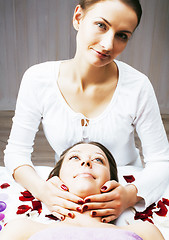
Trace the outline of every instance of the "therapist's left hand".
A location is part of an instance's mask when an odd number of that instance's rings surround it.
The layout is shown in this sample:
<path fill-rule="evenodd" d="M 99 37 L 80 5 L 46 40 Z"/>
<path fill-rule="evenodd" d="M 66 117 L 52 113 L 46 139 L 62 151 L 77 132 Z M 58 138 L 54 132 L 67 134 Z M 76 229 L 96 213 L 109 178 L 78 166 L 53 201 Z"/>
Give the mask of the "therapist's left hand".
<path fill-rule="evenodd" d="M 84 204 L 83 208 L 88 210 L 91 209 L 91 215 L 94 217 L 98 217 L 98 216 L 102 217 L 102 222 L 109 222 L 114 220 L 119 217 L 122 212 L 129 207 L 133 206 L 137 203 L 136 202 L 140 200 L 137 196 L 137 188 L 133 185 L 132 184 L 125 186 L 123 186 L 119 183 L 113 180 L 106 182 L 103 187 L 102 185 L 101 192 L 102 194 L 93 195 L 89 196 L 85 199 L 84 199 L 86 203 Z"/>

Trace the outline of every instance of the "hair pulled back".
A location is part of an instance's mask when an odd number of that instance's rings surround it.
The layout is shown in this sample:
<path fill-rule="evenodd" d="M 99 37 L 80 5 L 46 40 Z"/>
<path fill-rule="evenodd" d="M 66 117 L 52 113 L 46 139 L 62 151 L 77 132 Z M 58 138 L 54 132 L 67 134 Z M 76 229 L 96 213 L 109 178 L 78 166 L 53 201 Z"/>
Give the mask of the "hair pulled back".
<path fill-rule="evenodd" d="M 75 144 L 67 149 L 61 154 L 60 159 L 56 164 L 56 165 L 49 175 L 48 179 L 49 179 L 54 176 L 58 176 L 59 177 L 60 170 L 65 156 L 68 151 L 75 146 L 81 144 L 89 144 L 94 145 L 100 148 L 105 154 L 108 160 L 110 169 L 110 180 L 113 180 L 118 181 L 118 179 L 117 166 L 114 158 L 109 150 L 101 144 L 97 142 L 92 141 L 90 142 L 86 142 L 82 141 Z"/>
<path fill-rule="evenodd" d="M 136 14 L 138 19 L 137 26 L 139 25 L 141 19 L 142 13 L 142 8 L 139 0 L 118 0 L 122 2 L 133 9 L 134 10 Z M 82 9 L 86 10 L 93 5 L 99 2 L 106 1 L 108 0 L 79 0 L 79 5 L 80 5 Z"/>

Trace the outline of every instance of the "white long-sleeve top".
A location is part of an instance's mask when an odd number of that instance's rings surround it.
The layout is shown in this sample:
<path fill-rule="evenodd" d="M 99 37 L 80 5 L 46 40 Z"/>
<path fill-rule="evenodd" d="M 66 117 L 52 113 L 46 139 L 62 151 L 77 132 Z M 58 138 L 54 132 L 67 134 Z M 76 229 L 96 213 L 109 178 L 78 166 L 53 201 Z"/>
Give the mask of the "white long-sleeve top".
<path fill-rule="evenodd" d="M 169 146 L 166 134 L 163 126 L 157 101 L 151 84 L 148 78 L 143 74 L 126 64 L 122 62 L 115 60 L 119 71 L 119 77 L 117 86 L 114 94 L 110 102 L 103 112 L 97 117 L 89 119 L 87 126 L 82 126 L 81 119 L 87 119 L 83 114 L 74 112 L 64 99 L 59 89 L 57 82 L 61 61 L 49 62 L 39 64 L 29 68 L 23 76 L 17 101 L 15 115 L 13 119 L 13 124 L 7 146 L 5 152 L 5 157 L 4 159 L 6 167 L 13 173 L 14 169 L 22 165 L 32 165 L 31 158 L 35 136 L 41 121 L 43 126 L 44 132 L 51 146 L 56 153 L 56 159 L 68 147 L 75 143 L 85 139 L 99 142 L 106 146 L 112 153 L 118 166 L 133 166 L 142 167 L 142 162 L 138 150 L 135 145 L 134 136 L 134 130 L 135 128 L 141 141 L 145 166 L 142 171 L 135 175 L 135 180 L 134 184 L 138 190 L 138 196 L 144 197 L 146 207 L 160 198 L 166 187 L 169 181 Z"/>

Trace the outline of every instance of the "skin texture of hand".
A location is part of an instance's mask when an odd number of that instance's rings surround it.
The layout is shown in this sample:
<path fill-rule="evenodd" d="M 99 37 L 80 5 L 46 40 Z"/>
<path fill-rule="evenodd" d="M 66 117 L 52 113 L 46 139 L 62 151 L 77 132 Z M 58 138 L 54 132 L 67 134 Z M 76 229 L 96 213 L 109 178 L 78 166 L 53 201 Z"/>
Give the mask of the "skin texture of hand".
<path fill-rule="evenodd" d="M 75 195 L 68 192 L 68 189 L 64 184 L 57 176 L 53 177 L 44 183 L 43 189 L 43 193 L 40 195 L 40 199 L 48 208 L 52 213 L 55 216 L 61 220 L 64 220 L 65 216 L 73 218 L 74 216 L 74 214 L 69 210 L 67 209 L 76 210 L 82 206 L 78 205 L 84 203 L 83 199 Z"/>
<path fill-rule="evenodd" d="M 125 187 L 121 185 L 115 181 L 107 181 L 101 189 L 102 194 L 93 195 L 88 197 L 84 200 L 75 195 L 68 192 L 68 188 L 64 184 L 59 178 L 55 176 L 45 182 L 44 189 L 42 194 L 39 199 L 45 204 L 52 213 L 55 216 L 61 220 L 64 220 L 65 216 L 73 218 L 74 214 L 69 210 L 77 210 L 81 212 L 91 209 L 91 214 L 93 217 L 97 216 L 101 216 L 103 222 L 109 222 L 114 220 L 119 217 L 122 212 L 129 207 L 134 205 L 137 201 L 137 191 L 135 185 L 128 185 Z M 82 203 L 84 205 L 78 205 Z"/>
<path fill-rule="evenodd" d="M 88 206 L 88 209 L 92 209 L 91 214 L 93 217 L 98 216 L 104 217 L 102 219 L 103 222 L 109 222 L 114 220 L 119 217 L 119 216 L 123 211 L 129 207 L 134 206 L 135 203 L 141 199 L 137 197 L 137 190 L 135 186 L 131 184 L 124 187 L 117 182 L 113 180 L 114 181 L 109 181 L 106 183 L 104 185 L 101 189 L 102 194 L 95 195 L 87 197 L 85 200 L 86 204 L 82 206 L 85 207 L 83 206 Z"/>
<path fill-rule="evenodd" d="M 67 216 L 73 218 L 74 216 L 73 212 L 67 209 L 75 210 L 79 209 L 84 202 L 81 198 L 68 192 L 68 189 L 64 184 L 58 177 L 54 177 L 47 181 L 45 181 L 36 173 L 35 169 L 30 166 L 26 165 L 17 168 L 13 174 L 14 178 L 18 183 L 22 183 L 22 186 L 26 189 L 31 192 L 33 196 L 43 202 L 48 208 L 52 213 L 55 216 L 61 220 L 64 220 L 65 216 Z"/>

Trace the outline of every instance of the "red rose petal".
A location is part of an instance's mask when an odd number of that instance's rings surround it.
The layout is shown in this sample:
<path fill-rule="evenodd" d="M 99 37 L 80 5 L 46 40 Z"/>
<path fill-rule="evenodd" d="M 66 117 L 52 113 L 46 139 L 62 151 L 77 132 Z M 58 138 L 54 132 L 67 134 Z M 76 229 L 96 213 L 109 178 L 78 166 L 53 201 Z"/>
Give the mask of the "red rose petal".
<path fill-rule="evenodd" d="M 32 208 L 28 205 L 20 205 L 18 208 L 17 212 L 15 213 L 19 215 L 20 214 L 22 214 L 26 212 L 30 209 Z"/>
<path fill-rule="evenodd" d="M 166 205 L 169 206 L 169 199 L 162 198 L 162 202 Z"/>
<path fill-rule="evenodd" d="M 143 221 L 148 221 L 153 224 L 155 223 L 151 220 L 153 219 L 148 218 Z"/>
<path fill-rule="evenodd" d="M 148 218 L 148 215 L 145 213 L 140 212 L 136 212 L 134 219 L 137 220 L 139 219 L 144 220 Z"/>
<path fill-rule="evenodd" d="M 135 220 L 136 220 L 140 219 L 144 221 L 145 221 L 150 218 L 148 217 L 152 217 L 153 213 L 152 210 L 155 209 L 155 203 L 152 204 L 148 207 L 142 212 L 136 212 L 135 217 L 134 216 Z"/>
<path fill-rule="evenodd" d="M 155 205 L 155 203 L 151 204 L 148 208 L 147 206 L 146 210 L 142 211 L 145 213 L 150 217 L 152 217 L 153 213 L 153 211 L 152 210 L 156 208 Z"/>
<path fill-rule="evenodd" d="M 19 208 L 17 209 L 23 209 L 21 210 L 27 209 L 28 210 L 32 208 L 28 205 L 21 205 L 17 207 Z"/>
<path fill-rule="evenodd" d="M 20 193 L 23 195 L 19 197 L 19 200 L 22 201 L 31 201 L 35 199 L 29 191 L 25 191 Z"/>
<path fill-rule="evenodd" d="M 25 191 L 20 193 L 26 198 L 28 198 L 33 197 L 31 193 L 29 191 Z"/>
<path fill-rule="evenodd" d="M 127 176 L 123 176 L 123 177 L 126 181 L 127 183 L 131 183 L 135 181 L 135 179 L 133 175 L 129 175 Z"/>
<path fill-rule="evenodd" d="M 3 189 L 10 187 L 11 186 L 7 183 L 5 183 L 1 185 L 0 188 Z"/>
<path fill-rule="evenodd" d="M 34 197 L 28 197 L 20 196 L 19 199 L 21 201 L 30 201 L 34 200 Z"/>
<path fill-rule="evenodd" d="M 157 203 L 157 207 L 161 209 L 157 211 L 154 212 L 159 216 L 166 216 L 168 211 L 168 210 L 163 202 L 161 200 Z"/>
<path fill-rule="evenodd" d="M 42 205 L 40 201 L 36 200 L 37 201 L 32 201 L 33 210 L 37 210 L 39 214 L 42 212 Z"/>

